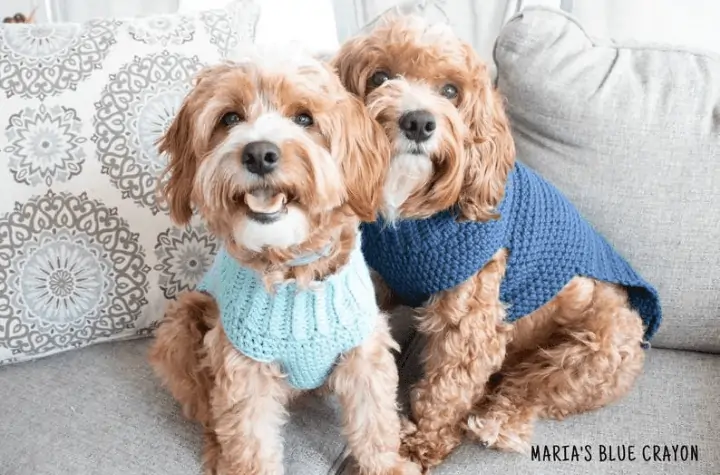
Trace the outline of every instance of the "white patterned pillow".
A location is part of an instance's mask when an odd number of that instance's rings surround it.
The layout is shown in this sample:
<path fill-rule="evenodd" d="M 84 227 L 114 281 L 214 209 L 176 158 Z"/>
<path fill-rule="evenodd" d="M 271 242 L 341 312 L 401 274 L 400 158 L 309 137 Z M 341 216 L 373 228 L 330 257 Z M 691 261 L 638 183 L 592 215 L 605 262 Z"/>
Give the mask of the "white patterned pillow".
<path fill-rule="evenodd" d="M 80 24 L 24 25 L 0 25 L 0 363 L 20 361 L 100 342 L 149 334 L 161 316 L 167 300 L 193 287 L 209 265 L 217 245 L 201 225 L 175 229 L 155 195 L 156 184 L 166 159 L 158 154 L 155 143 L 168 126 L 190 86 L 192 77 L 203 65 L 219 61 L 242 42 L 252 42 L 259 10 L 253 0 L 240 0 L 223 9 L 187 15 L 168 15 L 129 20 L 95 20 Z"/>

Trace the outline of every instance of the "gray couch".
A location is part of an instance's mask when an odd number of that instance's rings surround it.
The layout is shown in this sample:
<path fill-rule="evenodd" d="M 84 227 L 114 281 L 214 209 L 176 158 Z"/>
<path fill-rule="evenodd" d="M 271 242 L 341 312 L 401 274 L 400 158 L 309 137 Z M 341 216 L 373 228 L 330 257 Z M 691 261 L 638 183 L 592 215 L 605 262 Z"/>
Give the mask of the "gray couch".
<path fill-rule="evenodd" d="M 533 455 L 503 454 L 469 444 L 462 447 L 433 473 L 444 475 L 505 474 L 720 474 L 720 318 L 720 60 L 710 55 L 652 47 L 629 47 L 593 42 L 573 20 L 557 12 L 534 8 L 513 19 L 503 30 L 495 50 L 499 86 L 506 95 L 520 158 L 561 188 L 581 210 L 662 293 L 665 321 L 648 354 L 646 369 L 629 396 L 613 406 L 561 422 L 539 422 L 533 439 L 542 456 L 548 449 L 551 460 L 533 460 Z M 105 344 L 0 369 L 0 475 L 51 475 L 200 474 L 200 428 L 182 419 L 176 404 L 159 386 L 146 361 L 148 339 Z M 295 404 L 286 437 L 287 473 L 295 475 L 352 473 L 333 401 L 306 397 Z M 417 378 L 419 342 L 411 328 L 409 311 L 394 316 L 395 334 L 404 347 L 398 361 L 403 381 L 402 400 L 411 381 Z M 602 453 L 619 457 L 618 451 L 632 451 L 636 460 L 616 461 L 602 460 Z M 573 445 L 581 450 L 579 461 L 553 461 L 553 450 L 559 458 L 571 457 Z M 668 448 L 672 461 L 643 460 L 654 456 L 657 445 L 661 459 Z M 674 461 L 685 453 L 698 460 Z"/>

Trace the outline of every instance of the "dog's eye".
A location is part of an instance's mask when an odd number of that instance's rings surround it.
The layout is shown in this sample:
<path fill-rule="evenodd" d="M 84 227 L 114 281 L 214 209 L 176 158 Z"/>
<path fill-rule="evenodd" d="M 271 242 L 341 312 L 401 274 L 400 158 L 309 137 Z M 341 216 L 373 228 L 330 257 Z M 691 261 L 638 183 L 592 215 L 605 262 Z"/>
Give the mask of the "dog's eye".
<path fill-rule="evenodd" d="M 313 125 L 314 123 L 313 119 L 311 115 L 307 113 L 301 113 L 294 116 L 293 119 L 294 122 L 302 127 L 309 127 Z"/>
<path fill-rule="evenodd" d="M 370 81 L 373 87 L 378 87 L 385 83 L 386 81 L 390 80 L 390 76 L 387 72 L 383 71 L 377 71 L 370 77 Z"/>
<path fill-rule="evenodd" d="M 230 112 L 223 115 L 221 119 L 222 124 L 227 127 L 231 127 L 241 122 L 242 120 L 241 116 L 237 113 L 233 112 Z"/>
<path fill-rule="evenodd" d="M 442 87 L 440 91 L 441 95 L 450 100 L 455 99 L 458 95 L 459 91 L 458 91 L 457 87 L 451 84 L 447 84 Z"/>

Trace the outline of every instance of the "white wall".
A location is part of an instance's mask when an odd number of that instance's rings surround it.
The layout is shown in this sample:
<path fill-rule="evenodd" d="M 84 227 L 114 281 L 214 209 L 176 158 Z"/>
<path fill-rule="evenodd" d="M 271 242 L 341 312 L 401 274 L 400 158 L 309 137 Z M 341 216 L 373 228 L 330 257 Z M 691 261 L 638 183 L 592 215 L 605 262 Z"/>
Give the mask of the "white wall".
<path fill-rule="evenodd" d="M 290 44 L 302 47 L 315 52 L 335 51 L 338 46 L 335 19 L 335 13 L 333 9 L 332 0 L 255 0 L 261 8 L 261 13 L 258 21 L 256 42 L 265 45 L 277 45 Z M 228 0 L 179 0 L 179 11 L 184 12 L 218 7 L 226 4 Z"/>
<path fill-rule="evenodd" d="M 177 10 L 179 0 L 36 0 L 44 6 L 48 4 L 49 16 L 56 22 L 70 21 L 78 22 L 96 18 L 114 17 L 119 18 L 125 18 L 157 14 L 170 13 Z M 0 0 L 3 3 L 8 0 Z"/>
<path fill-rule="evenodd" d="M 436 4 L 449 13 L 449 20 L 460 36 L 471 42 L 483 56 L 489 57 L 496 36 L 505 20 L 520 7 L 539 4 L 552 7 L 560 7 L 577 17 L 583 26 L 590 34 L 601 38 L 622 41 L 636 41 L 671 44 L 715 51 L 720 51 L 720 0 L 333 0 L 336 12 L 338 33 L 341 41 L 354 34 L 366 23 L 387 9 L 398 4 Z"/>
<path fill-rule="evenodd" d="M 257 28 L 257 44 L 292 44 L 299 45 L 312 51 L 321 52 L 335 51 L 338 47 L 338 43 L 335 16 L 332 0 L 257 0 L 261 6 L 261 13 Z"/>

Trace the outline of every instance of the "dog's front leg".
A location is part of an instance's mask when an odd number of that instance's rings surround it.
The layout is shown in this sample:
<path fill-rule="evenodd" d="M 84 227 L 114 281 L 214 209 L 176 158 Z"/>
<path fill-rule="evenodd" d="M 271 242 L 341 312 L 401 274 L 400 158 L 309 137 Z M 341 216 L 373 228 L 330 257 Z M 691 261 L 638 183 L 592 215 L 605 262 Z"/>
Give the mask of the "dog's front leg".
<path fill-rule="evenodd" d="M 426 469 L 438 465 L 462 441 L 462 424 L 474 405 L 482 396 L 489 377 L 499 369 L 505 356 L 510 327 L 504 323 L 504 309 L 499 299 L 500 284 L 504 275 L 507 256 L 506 250 L 499 250 L 487 264 L 472 278 L 450 290 L 437 294 L 422 311 L 419 330 L 426 337 L 424 377 L 413 389 L 411 399 L 412 412 L 417 429 L 408 433 L 403 440 L 403 450 Z"/>
<path fill-rule="evenodd" d="M 337 395 L 343 410 L 343 430 L 361 475 L 420 475 L 420 470 L 416 465 L 404 459 L 399 455 L 401 427 L 397 404 L 398 372 L 392 352 L 398 346 L 391 337 L 385 316 L 380 313 L 375 331 L 363 344 L 347 353 L 336 366 L 328 382 L 331 390 Z"/>
<path fill-rule="evenodd" d="M 292 389 L 284 380 L 279 369 L 272 365 L 255 361 L 239 353 L 230 343 L 220 325 L 208 332 L 205 340 L 210 364 L 215 375 L 214 385 L 211 391 L 211 409 L 215 434 L 220 451 L 216 475 L 283 475 L 283 447 L 281 430 L 286 418 L 286 405 L 292 393 Z"/>

